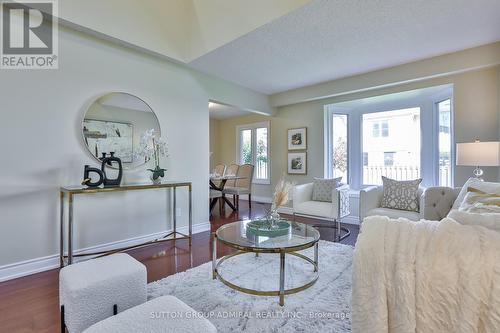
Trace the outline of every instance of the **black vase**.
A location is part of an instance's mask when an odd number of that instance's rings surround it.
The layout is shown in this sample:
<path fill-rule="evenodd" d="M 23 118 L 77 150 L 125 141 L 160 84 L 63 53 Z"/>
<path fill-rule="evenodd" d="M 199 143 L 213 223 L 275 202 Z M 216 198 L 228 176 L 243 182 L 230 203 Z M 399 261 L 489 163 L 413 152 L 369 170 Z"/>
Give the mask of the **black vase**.
<path fill-rule="evenodd" d="M 120 158 L 114 156 L 114 152 L 110 152 L 111 157 L 107 157 L 103 156 L 101 164 L 101 171 L 103 172 L 104 176 L 104 186 L 119 186 L 121 183 L 121 181 L 123 173 L 123 169 L 122 162 Z M 114 163 L 118 163 L 118 175 L 116 178 L 112 179 L 108 178 L 106 172 L 106 165 L 110 166 Z"/>
<path fill-rule="evenodd" d="M 84 179 L 81 185 L 85 185 L 89 187 L 97 187 L 103 184 L 105 177 L 103 171 L 97 168 L 90 167 L 89 165 L 85 165 L 84 170 Z M 99 176 L 99 180 L 95 182 L 92 182 L 90 175 L 91 173 L 95 173 Z"/>

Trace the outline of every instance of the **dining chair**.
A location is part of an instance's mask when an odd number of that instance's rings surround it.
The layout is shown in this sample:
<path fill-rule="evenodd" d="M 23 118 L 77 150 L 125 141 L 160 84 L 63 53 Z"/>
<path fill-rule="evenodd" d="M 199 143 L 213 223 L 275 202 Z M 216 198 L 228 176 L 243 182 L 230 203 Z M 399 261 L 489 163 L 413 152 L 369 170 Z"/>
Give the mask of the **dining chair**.
<path fill-rule="evenodd" d="M 226 169 L 224 175 L 237 176 L 238 170 L 240 166 L 237 164 L 230 164 Z M 235 180 L 229 180 L 227 181 L 226 182 L 225 187 L 235 187 Z"/>
<path fill-rule="evenodd" d="M 214 169 L 214 173 L 218 175 L 219 176 L 223 176 L 225 172 L 226 168 L 226 165 L 224 164 L 219 164 L 217 165 L 216 165 Z"/>
<path fill-rule="evenodd" d="M 210 210 L 209 212 L 211 213 L 216 203 L 219 202 L 219 213 L 221 217 L 223 214 L 223 206 L 224 202 L 222 198 L 223 195 L 221 191 L 210 189 L 209 195 L 210 205 Z"/>
<path fill-rule="evenodd" d="M 226 165 L 224 164 L 220 164 L 216 165 L 213 171 L 215 177 L 216 176 L 223 176 L 225 173 L 226 169 Z M 220 180 L 213 180 L 213 182 L 216 186 L 220 186 L 221 182 Z"/>
<path fill-rule="evenodd" d="M 248 195 L 249 209 L 251 209 L 251 194 L 252 182 L 254 170 L 254 166 L 250 164 L 245 164 L 238 167 L 237 177 L 243 177 L 240 179 L 235 179 L 235 186 L 228 186 L 226 185 L 223 191 L 223 195 L 233 195 L 234 204 L 237 210 L 239 209 L 239 195 Z"/>

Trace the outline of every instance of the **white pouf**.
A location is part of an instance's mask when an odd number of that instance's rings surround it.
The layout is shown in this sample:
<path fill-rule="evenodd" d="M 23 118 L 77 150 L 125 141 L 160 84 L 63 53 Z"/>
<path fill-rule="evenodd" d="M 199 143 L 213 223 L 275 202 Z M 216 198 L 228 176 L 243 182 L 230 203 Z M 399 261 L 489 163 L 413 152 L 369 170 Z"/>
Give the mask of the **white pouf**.
<path fill-rule="evenodd" d="M 127 254 L 119 253 L 74 264 L 61 269 L 59 277 L 59 293 L 60 305 L 64 307 L 65 324 L 70 333 L 79 333 L 92 325 L 113 315 L 113 308 L 116 303 L 119 312 L 143 303 L 147 300 L 147 272 L 145 266 Z"/>
<path fill-rule="evenodd" d="M 175 297 L 171 296 L 162 296 L 108 318 L 88 328 L 84 333 L 187 333 L 213 333 L 218 332 L 213 324 L 187 305 Z"/>

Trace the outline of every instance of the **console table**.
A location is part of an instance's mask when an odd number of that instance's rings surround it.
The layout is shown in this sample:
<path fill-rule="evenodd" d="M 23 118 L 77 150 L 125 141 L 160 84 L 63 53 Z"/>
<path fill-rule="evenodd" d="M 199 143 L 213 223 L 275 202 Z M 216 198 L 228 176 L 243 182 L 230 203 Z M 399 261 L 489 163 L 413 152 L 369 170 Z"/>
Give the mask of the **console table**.
<path fill-rule="evenodd" d="M 99 187 L 91 188 L 84 186 L 68 186 L 60 188 L 60 266 L 72 265 L 74 257 L 93 256 L 101 256 L 132 249 L 160 242 L 184 239 L 189 239 L 189 246 L 191 246 L 192 234 L 192 186 L 191 182 L 164 181 L 160 184 L 125 184 L 114 187 Z M 141 244 L 116 249 L 108 251 L 82 253 L 74 254 L 74 230 L 73 207 L 74 197 L 77 195 L 99 193 L 108 193 L 139 190 L 149 190 L 151 189 L 168 189 L 173 191 L 173 230 L 164 236 Z M 189 227 L 188 236 L 177 231 L 176 210 L 176 190 L 180 187 L 187 187 L 189 190 Z M 65 232 L 65 201 L 68 201 L 67 235 Z M 65 254 L 65 236 L 67 239 L 67 254 Z"/>

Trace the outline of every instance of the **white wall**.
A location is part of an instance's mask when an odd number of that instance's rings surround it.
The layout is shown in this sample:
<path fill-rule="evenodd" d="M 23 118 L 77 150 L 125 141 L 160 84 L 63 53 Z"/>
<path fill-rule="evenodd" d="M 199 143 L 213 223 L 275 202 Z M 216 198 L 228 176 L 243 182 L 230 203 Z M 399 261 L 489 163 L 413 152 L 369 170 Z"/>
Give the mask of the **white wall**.
<path fill-rule="evenodd" d="M 59 4 L 59 17 L 66 21 L 122 41 L 183 62 L 187 56 L 188 41 L 190 36 L 190 29 L 193 13 L 191 1 L 181 0 L 154 1 L 118 0 L 84 0 L 61 0 Z"/>
<path fill-rule="evenodd" d="M 271 104 L 276 107 L 334 97 L 341 97 L 355 93 L 362 93 L 385 88 L 396 87 L 400 85 L 412 83 L 418 84 L 424 81 L 437 80 L 454 75 L 459 75 L 464 72 L 493 67 L 500 64 L 500 42 L 494 43 L 413 62 L 353 76 L 320 83 L 275 94 L 270 96 Z"/>
<path fill-rule="evenodd" d="M 36 71 L 6 70 L 0 72 L 0 140 L 3 150 L 0 177 L 0 279 L 5 265 L 57 254 L 59 246 L 58 187 L 63 185 L 78 184 L 83 177 L 83 164 L 97 165 L 86 151 L 81 138 L 81 120 L 86 109 L 95 98 L 105 93 L 115 91 L 128 92 L 141 98 L 148 103 L 158 116 L 163 134 L 169 142 L 170 156 L 165 164 L 168 179 L 193 181 L 194 214 L 194 225 L 208 222 L 209 119 L 208 114 L 208 99 L 231 97 L 245 104 L 265 101 L 266 97 L 175 64 L 105 42 L 61 27 L 60 34 L 59 70 L 40 70 Z M 158 232 L 168 228 L 165 209 L 166 195 L 161 191 L 103 194 L 76 198 L 75 208 L 76 238 L 77 248 Z M 148 181 L 148 173 L 142 167 L 124 174 L 124 181 Z M 187 225 L 187 206 L 184 193 L 179 193 L 181 212 L 180 225 Z"/>
<path fill-rule="evenodd" d="M 209 126 L 209 150 L 211 155 L 210 158 L 210 173 L 219 162 L 220 164 L 219 159 L 221 142 L 220 141 L 220 121 L 216 119 L 210 119 Z"/>

